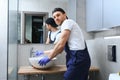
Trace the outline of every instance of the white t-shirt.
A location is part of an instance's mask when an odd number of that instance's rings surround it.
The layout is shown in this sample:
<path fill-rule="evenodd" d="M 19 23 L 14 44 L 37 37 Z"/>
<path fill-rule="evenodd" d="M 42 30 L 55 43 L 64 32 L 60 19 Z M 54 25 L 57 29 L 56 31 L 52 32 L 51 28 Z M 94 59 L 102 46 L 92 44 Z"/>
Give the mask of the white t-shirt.
<path fill-rule="evenodd" d="M 51 35 L 50 35 L 50 31 L 48 32 L 48 37 L 49 37 L 49 34 L 52 41 L 54 41 L 54 43 L 57 43 L 60 38 L 60 30 L 58 30 L 54 32 L 51 32 Z M 54 39 L 56 40 L 54 41 Z M 56 38 L 56 39 L 55 38 Z"/>
<path fill-rule="evenodd" d="M 66 29 L 70 30 L 71 31 L 68 41 L 68 45 L 71 51 L 72 50 L 83 50 L 85 48 L 85 44 L 83 34 L 78 24 L 74 21 L 70 19 L 66 19 L 61 26 L 61 32 Z"/>

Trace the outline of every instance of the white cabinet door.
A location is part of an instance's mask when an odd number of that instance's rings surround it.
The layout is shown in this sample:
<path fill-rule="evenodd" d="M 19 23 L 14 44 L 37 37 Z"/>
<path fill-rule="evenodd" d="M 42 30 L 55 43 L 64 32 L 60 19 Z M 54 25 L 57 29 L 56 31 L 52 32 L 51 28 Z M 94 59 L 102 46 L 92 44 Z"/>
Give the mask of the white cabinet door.
<path fill-rule="evenodd" d="M 102 9 L 103 7 L 102 0 L 86 0 L 86 24 L 88 33 L 90 31 L 97 31 L 103 28 L 101 27 L 103 26 L 102 23 L 102 16 L 103 18 L 102 13 Z"/>
<path fill-rule="evenodd" d="M 103 11 L 103 15 L 104 19 L 103 17 L 104 22 L 103 23 L 105 28 L 109 28 L 119 26 L 120 24 L 120 0 L 102 0 L 104 1 L 103 3 L 104 5 L 102 6 L 104 6 Z"/>

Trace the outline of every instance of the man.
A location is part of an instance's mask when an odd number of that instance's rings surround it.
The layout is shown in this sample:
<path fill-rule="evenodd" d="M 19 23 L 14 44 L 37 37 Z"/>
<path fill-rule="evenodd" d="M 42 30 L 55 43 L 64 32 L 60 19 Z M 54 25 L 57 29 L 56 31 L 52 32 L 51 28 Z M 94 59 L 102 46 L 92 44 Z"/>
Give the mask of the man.
<path fill-rule="evenodd" d="M 55 8 L 52 13 L 54 19 L 57 25 L 59 25 L 61 30 L 61 34 L 60 39 L 54 47 L 53 49 L 47 51 L 41 52 L 48 55 L 46 56 L 39 61 L 39 64 L 42 65 L 46 65 L 49 61 L 60 53 L 65 49 L 66 53 L 66 64 L 67 70 L 64 75 L 64 80 L 87 80 L 91 61 L 90 62 L 90 57 L 88 52 L 86 44 L 81 30 L 77 23 L 70 19 L 67 19 L 67 16 L 65 12 L 62 8 Z"/>

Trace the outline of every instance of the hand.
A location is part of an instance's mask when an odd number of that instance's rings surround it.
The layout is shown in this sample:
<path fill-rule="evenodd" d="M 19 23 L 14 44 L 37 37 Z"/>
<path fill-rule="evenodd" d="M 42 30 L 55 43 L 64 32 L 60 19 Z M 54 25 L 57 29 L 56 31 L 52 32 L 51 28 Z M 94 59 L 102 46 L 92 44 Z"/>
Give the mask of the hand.
<path fill-rule="evenodd" d="M 45 53 L 42 51 L 36 51 L 35 54 L 35 56 L 39 56 Z"/>
<path fill-rule="evenodd" d="M 50 60 L 48 57 L 49 56 L 46 56 L 42 57 L 38 63 L 42 66 L 47 64 Z"/>

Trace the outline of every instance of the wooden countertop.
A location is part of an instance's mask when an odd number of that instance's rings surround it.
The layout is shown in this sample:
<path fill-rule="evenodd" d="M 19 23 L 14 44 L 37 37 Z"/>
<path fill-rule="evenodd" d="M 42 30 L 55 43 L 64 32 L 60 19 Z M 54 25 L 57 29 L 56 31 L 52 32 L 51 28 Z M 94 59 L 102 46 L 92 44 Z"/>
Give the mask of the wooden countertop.
<path fill-rule="evenodd" d="M 65 72 L 67 70 L 65 65 L 56 65 L 50 68 L 45 70 L 37 69 L 36 69 L 31 66 L 21 66 L 18 71 L 18 74 L 21 75 L 25 75 L 38 74 L 49 74 L 58 73 Z M 99 68 L 94 67 L 90 67 L 90 71 L 95 71 L 93 72 L 99 71 Z"/>

